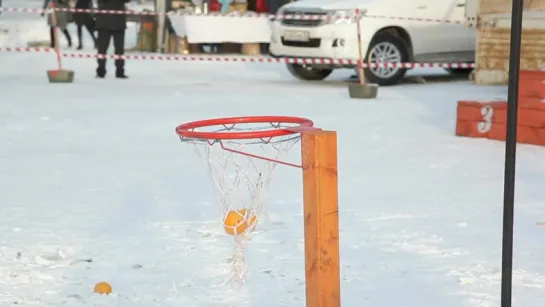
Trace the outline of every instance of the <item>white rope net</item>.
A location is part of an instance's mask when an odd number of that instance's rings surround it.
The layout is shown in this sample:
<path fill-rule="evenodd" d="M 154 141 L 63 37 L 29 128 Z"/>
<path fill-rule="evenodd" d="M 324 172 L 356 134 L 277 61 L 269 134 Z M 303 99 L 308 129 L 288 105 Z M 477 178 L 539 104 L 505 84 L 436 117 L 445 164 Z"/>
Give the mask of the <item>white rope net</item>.
<path fill-rule="evenodd" d="M 229 261 L 230 265 L 230 271 L 228 285 L 238 288 L 242 287 L 247 279 L 249 271 L 244 259 L 244 252 L 246 243 L 251 240 L 251 233 L 257 225 L 263 213 L 263 208 L 273 172 L 278 165 L 283 154 L 287 152 L 299 142 L 300 134 L 292 134 L 286 136 L 262 139 L 228 140 L 213 140 L 189 138 L 180 138 L 182 142 L 190 144 L 193 149 L 206 164 L 219 198 L 220 209 L 222 214 L 224 228 L 227 233 L 233 235 L 236 246 L 233 256 Z M 260 124 L 240 124 L 224 126 L 207 127 L 208 132 L 242 132 L 282 129 L 294 126 L 286 124 L 262 123 Z"/>

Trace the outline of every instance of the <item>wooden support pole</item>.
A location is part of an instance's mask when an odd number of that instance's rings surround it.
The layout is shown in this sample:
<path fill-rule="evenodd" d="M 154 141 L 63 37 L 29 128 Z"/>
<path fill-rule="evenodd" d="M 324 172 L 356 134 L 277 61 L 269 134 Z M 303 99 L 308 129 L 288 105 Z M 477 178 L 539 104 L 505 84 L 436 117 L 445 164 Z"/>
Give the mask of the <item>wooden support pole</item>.
<path fill-rule="evenodd" d="M 361 17 L 360 10 L 356 8 L 355 13 L 355 17 L 356 21 L 355 24 L 357 28 L 357 35 L 358 57 L 358 63 L 359 79 L 360 85 L 366 84 L 365 83 L 365 75 L 363 65 L 363 59 L 364 57 L 362 51 L 362 47 L 361 30 L 360 25 L 361 27 Z"/>
<path fill-rule="evenodd" d="M 157 18 L 157 30 L 156 28 L 157 33 L 156 52 L 161 53 L 165 52 L 164 46 L 165 40 L 165 35 L 164 37 L 165 32 L 166 16 L 166 0 L 157 0 L 155 1 L 156 7 L 156 11 L 158 15 Z"/>
<path fill-rule="evenodd" d="M 340 279 L 339 256 L 338 188 L 337 167 L 337 135 L 335 131 L 328 131 L 319 130 L 302 133 L 302 160 L 303 172 L 305 259 L 306 293 L 306 307 L 340 307 Z"/>
<path fill-rule="evenodd" d="M 53 27 L 53 36 L 54 44 L 53 46 L 55 50 L 57 57 L 57 62 L 58 70 L 61 71 L 62 69 L 62 56 L 61 56 L 58 32 L 57 23 L 56 7 L 54 2 L 51 2 L 49 6 L 51 10 L 50 16 L 51 20 L 51 27 Z"/>

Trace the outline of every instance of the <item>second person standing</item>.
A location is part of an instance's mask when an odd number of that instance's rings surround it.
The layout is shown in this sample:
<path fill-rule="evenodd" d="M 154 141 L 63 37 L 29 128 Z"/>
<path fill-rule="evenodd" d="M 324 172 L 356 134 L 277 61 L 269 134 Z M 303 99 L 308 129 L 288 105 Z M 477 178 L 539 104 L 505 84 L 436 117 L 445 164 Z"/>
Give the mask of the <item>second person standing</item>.
<path fill-rule="evenodd" d="M 96 29 L 98 33 L 97 42 L 97 50 L 99 55 L 103 55 L 106 54 L 111 40 L 113 39 L 114 51 L 115 55 L 124 55 L 125 43 L 125 37 L 126 23 L 127 19 L 126 14 L 107 14 L 99 13 L 96 17 Z M 127 4 L 131 0 L 98 0 L 98 10 L 105 10 L 124 11 L 126 2 Z M 116 59 L 115 62 L 116 72 L 115 77 L 125 79 L 129 77 L 125 73 L 125 61 L 122 59 Z M 98 65 L 96 72 L 98 78 L 104 78 L 106 74 L 106 59 L 97 59 Z"/>

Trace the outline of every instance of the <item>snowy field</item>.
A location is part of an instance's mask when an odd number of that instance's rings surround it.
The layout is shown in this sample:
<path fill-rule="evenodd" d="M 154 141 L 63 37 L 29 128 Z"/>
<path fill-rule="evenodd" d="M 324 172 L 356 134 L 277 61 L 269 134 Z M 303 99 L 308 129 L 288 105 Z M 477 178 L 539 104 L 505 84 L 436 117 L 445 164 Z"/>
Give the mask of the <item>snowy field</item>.
<path fill-rule="evenodd" d="M 107 80 L 94 79 L 95 61 L 67 59 L 64 66 L 77 72 L 74 84 L 48 85 L 45 71 L 56 67 L 54 54 L 0 54 L 0 297 L 0 306 L 217 307 L 299 307 L 305 304 L 301 170 L 280 166 L 276 171 L 265 207 L 266 214 L 246 251 L 251 276 L 242 290 L 227 290 L 223 286 L 234 245 L 232 238 L 223 233 L 216 195 L 205 167 L 188 146 L 180 143 L 173 129 L 182 122 L 217 117 L 247 115 L 284 115 L 310 117 L 321 128 L 339 131 L 340 228 L 342 288 L 342 306 L 405 307 L 499 306 L 503 169 L 504 143 L 489 140 L 454 137 L 456 101 L 463 99 L 493 99 L 506 97 L 505 87 L 476 87 L 466 81 L 434 82 L 381 88 L 377 101 L 349 100 L 344 80 L 351 72 L 340 72 L 324 83 L 304 83 L 293 80 L 281 65 L 131 61 L 126 64 L 130 80 L 113 79 L 113 64 L 110 60 Z M 545 148 L 520 144 L 518 153 L 515 240 L 514 307 L 545 307 L 545 229 L 535 224 L 545 220 Z M 104 280 L 112 284 L 114 293 L 107 297 L 92 294 L 94 283 Z M 442 70 L 419 70 L 411 73 L 442 75 Z M 294 148 L 286 158 L 297 162 L 298 150 Z"/>

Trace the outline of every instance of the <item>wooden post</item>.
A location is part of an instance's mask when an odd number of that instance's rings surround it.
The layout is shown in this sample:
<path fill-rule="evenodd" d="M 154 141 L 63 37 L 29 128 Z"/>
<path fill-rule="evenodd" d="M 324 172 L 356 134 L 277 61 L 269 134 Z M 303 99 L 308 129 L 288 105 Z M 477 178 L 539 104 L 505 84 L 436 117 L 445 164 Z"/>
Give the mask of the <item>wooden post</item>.
<path fill-rule="evenodd" d="M 335 131 L 328 131 L 319 130 L 302 133 L 302 160 L 303 174 L 305 254 L 306 300 L 306 307 L 340 307 L 340 279 L 339 256 L 338 193 L 337 164 L 337 136 Z"/>
<path fill-rule="evenodd" d="M 61 71 L 62 69 L 62 59 L 60 49 L 58 31 L 57 24 L 56 7 L 54 2 L 51 2 L 49 6 L 51 10 L 50 14 L 51 18 L 51 25 L 53 29 L 54 49 L 56 53 L 58 70 Z"/>
<path fill-rule="evenodd" d="M 157 19 L 157 41 L 156 52 L 161 53 L 165 51 L 164 39 L 166 19 L 166 0 L 157 0 L 156 3 L 156 13 L 158 14 Z"/>
<path fill-rule="evenodd" d="M 361 32 L 360 25 L 361 17 L 360 10 L 356 8 L 355 13 L 355 17 L 356 21 L 355 24 L 357 28 L 357 35 L 358 57 L 358 63 L 359 81 L 360 85 L 364 85 L 365 83 L 365 77 L 363 65 L 363 60 L 361 36 Z"/>

